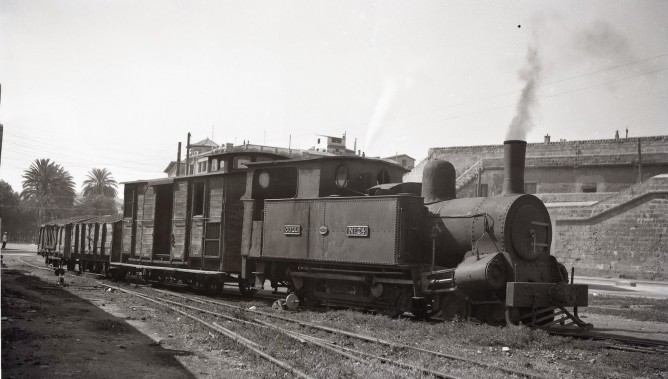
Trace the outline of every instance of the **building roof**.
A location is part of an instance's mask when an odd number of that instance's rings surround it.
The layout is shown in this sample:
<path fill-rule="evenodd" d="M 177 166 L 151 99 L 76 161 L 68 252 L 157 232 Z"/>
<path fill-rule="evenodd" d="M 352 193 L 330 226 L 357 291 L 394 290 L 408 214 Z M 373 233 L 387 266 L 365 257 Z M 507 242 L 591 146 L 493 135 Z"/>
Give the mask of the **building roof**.
<path fill-rule="evenodd" d="M 398 155 L 390 156 L 383 159 L 395 159 L 405 157 L 410 159 L 415 160 L 415 159 L 408 155 L 404 154 L 396 154 Z"/>
<path fill-rule="evenodd" d="M 220 145 L 218 144 L 207 137 L 203 140 L 195 143 L 193 145 L 191 142 L 190 147 L 217 147 Z"/>
<path fill-rule="evenodd" d="M 171 171 L 176 164 L 176 161 L 171 161 L 163 172 L 168 173 Z M 185 161 L 184 163 L 182 160 L 181 165 L 182 168 L 185 167 Z"/>

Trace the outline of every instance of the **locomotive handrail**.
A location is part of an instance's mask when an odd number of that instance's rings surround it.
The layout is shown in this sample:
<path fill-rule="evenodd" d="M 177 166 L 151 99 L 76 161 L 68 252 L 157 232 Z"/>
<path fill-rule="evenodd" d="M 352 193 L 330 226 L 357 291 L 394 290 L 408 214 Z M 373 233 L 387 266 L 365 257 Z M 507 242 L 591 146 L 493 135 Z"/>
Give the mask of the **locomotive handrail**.
<path fill-rule="evenodd" d="M 436 215 L 430 215 L 426 217 L 430 218 L 449 219 L 470 218 L 474 218 L 479 217 L 488 216 L 488 213 L 476 213 L 478 214 L 466 215 L 452 215 L 448 216 Z"/>

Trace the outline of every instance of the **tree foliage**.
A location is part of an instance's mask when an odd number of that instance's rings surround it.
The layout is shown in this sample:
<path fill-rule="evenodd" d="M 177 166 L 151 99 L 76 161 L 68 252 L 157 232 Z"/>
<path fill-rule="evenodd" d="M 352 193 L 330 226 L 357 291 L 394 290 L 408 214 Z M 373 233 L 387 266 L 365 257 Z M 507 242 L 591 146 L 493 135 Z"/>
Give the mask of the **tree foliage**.
<path fill-rule="evenodd" d="M 40 222 L 46 219 L 60 218 L 68 215 L 71 211 L 75 198 L 75 184 L 72 177 L 69 172 L 59 165 L 49 159 L 36 159 L 27 170 L 24 171 L 23 180 L 23 190 L 20 196 L 24 200 L 31 206 L 36 207 L 40 212 L 39 216 Z"/>
<path fill-rule="evenodd" d="M 114 180 L 109 171 L 105 168 L 101 169 L 93 168 L 88 174 L 86 179 L 83 183 L 83 196 L 87 197 L 102 196 L 114 199 L 117 195 L 117 188 L 118 184 L 116 180 Z"/>
<path fill-rule="evenodd" d="M 94 196 L 83 197 L 76 205 L 76 214 L 81 215 L 92 215 L 96 216 L 109 215 L 115 215 L 119 213 L 116 205 L 115 198 L 98 195 Z"/>
<path fill-rule="evenodd" d="M 29 242 L 35 237 L 34 228 L 37 223 L 37 210 L 29 207 L 25 205 L 26 200 L 21 200 L 19 193 L 15 192 L 9 184 L 0 179 L 0 217 L 2 217 L 2 231 L 8 233 L 9 241 L 14 242 Z"/>

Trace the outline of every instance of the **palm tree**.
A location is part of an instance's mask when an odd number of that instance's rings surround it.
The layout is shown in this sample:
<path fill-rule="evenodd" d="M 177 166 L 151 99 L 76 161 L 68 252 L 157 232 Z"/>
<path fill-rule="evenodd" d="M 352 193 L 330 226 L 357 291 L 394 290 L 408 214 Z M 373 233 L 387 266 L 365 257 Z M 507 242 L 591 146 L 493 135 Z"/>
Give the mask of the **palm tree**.
<path fill-rule="evenodd" d="M 62 167 L 49 159 L 36 159 L 28 169 L 24 171 L 23 189 L 21 193 L 21 198 L 37 206 L 39 211 L 38 216 L 38 223 L 41 222 L 43 209 L 53 217 L 67 213 L 74 203 L 75 195 L 75 184 L 71 175 Z"/>
<path fill-rule="evenodd" d="M 86 180 L 83 183 L 83 197 L 100 196 L 114 198 L 117 196 L 117 181 L 113 179 L 110 172 L 105 168 L 101 169 L 93 168 L 89 173 Z"/>

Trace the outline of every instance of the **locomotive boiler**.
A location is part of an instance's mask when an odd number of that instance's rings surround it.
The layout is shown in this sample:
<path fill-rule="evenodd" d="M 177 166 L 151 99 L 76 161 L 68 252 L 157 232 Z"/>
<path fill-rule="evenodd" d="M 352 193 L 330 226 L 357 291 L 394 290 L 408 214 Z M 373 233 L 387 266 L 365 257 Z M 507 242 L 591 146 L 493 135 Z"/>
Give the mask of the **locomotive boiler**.
<path fill-rule="evenodd" d="M 381 160 L 356 157 L 331 157 L 250 164 L 244 198 L 244 223 L 242 241 L 242 277 L 255 279 L 257 287 L 269 279 L 274 287 L 287 286 L 291 294 L 288 304 L 319 304 L 359 308 L 391 314 L 410 312 L 419 317 L 473 317 L 492 324 L 519 323 L 548 326 L 557 322 L 586 326 L 577 316 L 577 307 L 587 305 L 587 286 L 568 283 L 567 271 L 550 253 L 552 233 L 550 217 L 544 205 L 537 197 L 523 193 L 523 182 L 526 141 L 506 141 L 504 145 L 505 167 L 504 191 L 500 196 L 455 199 L 455 169 L 449 162 L 432 161 L 425 166 L 422 183 L 401 183 L 402 167 Z"/>

